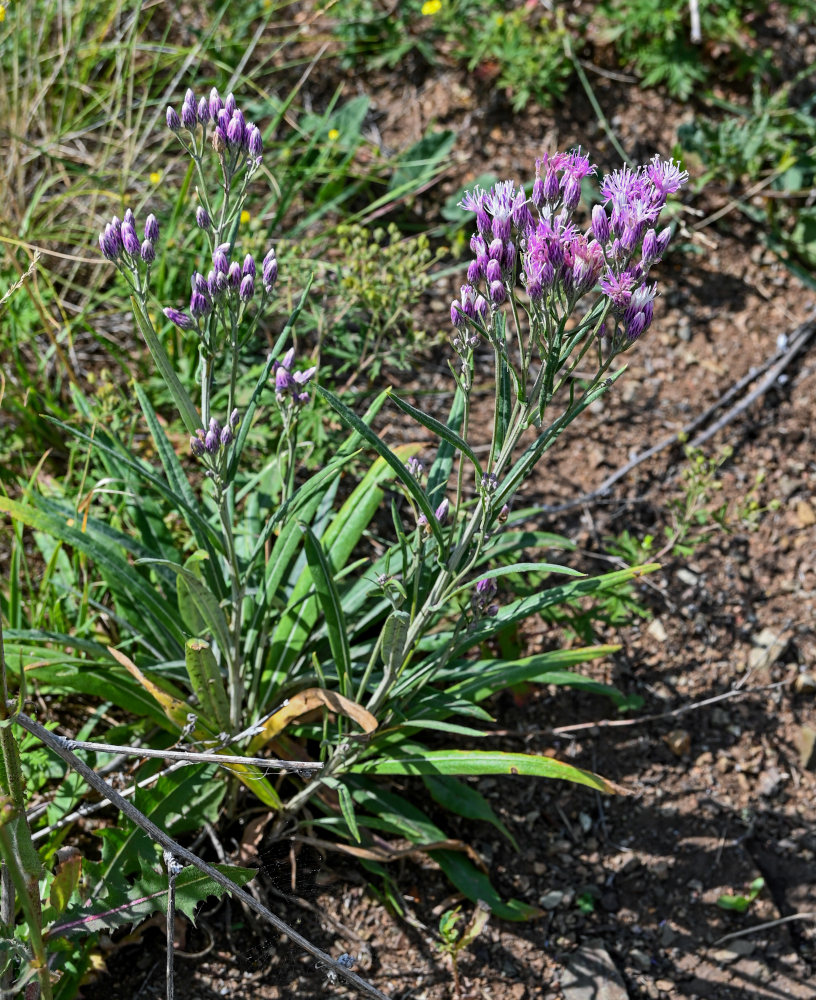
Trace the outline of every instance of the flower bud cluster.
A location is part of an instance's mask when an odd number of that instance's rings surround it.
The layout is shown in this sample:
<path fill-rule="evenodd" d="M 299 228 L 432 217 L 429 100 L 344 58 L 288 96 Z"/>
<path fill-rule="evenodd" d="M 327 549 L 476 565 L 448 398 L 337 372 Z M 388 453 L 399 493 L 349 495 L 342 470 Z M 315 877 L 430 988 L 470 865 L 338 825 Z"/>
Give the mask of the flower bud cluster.
<path fill-rule="evenodd" d="M 191 276 L 191 295 L 188 313 L 171 308 L 164 308 L 164 315 L 181 329 L 188 330 L 197 326 L 222 303 L 233 308 L 248 304 L 255 294 L 257 271 L 256 262 L 252 255 L 247 254 L 242 261 L 229 261 L 230 243 L 217 246 L 212 255 L 212 267 L 206 277 L 197 271 Z M 272 292 L 277 276 L 277 262 L 273 249 L 269 249 L 262 263 L 262 281 L 263 295 L 267 296 Z"/>
<path fill-rule="evenodd" d="M 481 282 L 492 307 L 497 308 L 512 290 L 517 246 L 521 257 L 521 276 L 534 309 L 565 301 L 571 310 L 578 299 L 599 285 L 612 306 L 612 313 L 629 342 L 638 338 L 651 324 L 656 286 L 647 284 L 648 270 L 663 257 L 671 237 L 670 229 L 658 230 L 658 218 L 669 194 L 677 191 L 689 178 L 672 160 L 665 161 L 656 156 L 648 164 L 634 169 L 626 167 L 603 178 L 600 189 L 605 203 L 594 206 L 589 227 L 583 232 L 572 219 L 580 201 L 582 181 L 598 171 L 579 147 L 567 153 L 558 153 L 538 159 L 530 198 L 510 181 L 497 182 L 488 192 L 478 187 L 464 196 L 460 207 L 474 212 L 477 230 L 470 243 L 475 256 L 468 269 L 468 286 L 463 286 L 461 298 L 452 303 L 451 320 L 461 330 L 475 313 L 465 305 L 466 297 L 472 304 Z"/>
<path fill-rule="evenodd" d="M 497 593 L 497 586 L 494 578 L 488 578 L 478 581 L 471 599 L 471 607 L 477 617 L 496 617 L 499 610 L 499 605 L 494 599 Z"/>
<path fill-rule="evenodd" d="M 240 422 L 240 415 L 238 410 L 234 408 L 227 422 L 223 427 L 215 417 L 211 418 L 207 429 L 199 428 L 190 440 L 190 447 L 193 454 L 200 459 L 206 455 L 214 456 L 220 451 L 229 447 L 234 440 L 236 430 Z"/>
<path fill-rule="evenodd" d="M 156 218 L 153 214 L 148 215 L 143 230 L 144 238 L 140 240 L 137 230 L 137 225 L 132 209 L 127 209 L 122 220 L 115 216 L 105 227 L 99 236 L 99 247 L 103 255 L 109 260 L 135 270 L 142 264 L 149 266 L 154 262 L 156 255 L 155 245 L 159 238 L 159 227 Z"/>
<path fill-rule="evenodd" d="M 299 406 L 309 401 L 309 393 L 304 389 L 316 371 L 315 365 L 303 371 L 291 371 L 295 358 L 295 350 L 291 347 L 280 362 L 274 362 L 273 369 L 275 380 L 275 393 L 279 404 L 283 404 L 288 397 Z"/>
<path fill-rule="evenodd" d="M 242 153 L 246 155 L 248 166 L 254 170 L 261 164 L 263 151 L 262 137 L 258 127 L 246 119 L 231 92 L 223 101 L 217 89 L 213 87 L 209 96 L 198 99 L 192 89 L 188 89 L 179 114 L 172 106 L 168 106 L 166 114 L 167 127 L 177 135 L 184 129 L 195 141 L 200 126 L 205 137 L 209 132 L 212 147 L 220 157 L 228 157 L 235 161 Z"/>

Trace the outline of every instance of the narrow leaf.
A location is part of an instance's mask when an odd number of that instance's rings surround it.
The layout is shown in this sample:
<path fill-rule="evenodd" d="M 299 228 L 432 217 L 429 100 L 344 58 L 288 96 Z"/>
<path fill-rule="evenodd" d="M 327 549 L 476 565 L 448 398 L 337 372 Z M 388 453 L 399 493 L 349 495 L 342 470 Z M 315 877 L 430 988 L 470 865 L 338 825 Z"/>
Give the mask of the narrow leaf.
<path fill-rule="evenodd" d="M 404 401 L 394 393 L 389 391 L 389 396 L 402 411 L 430 430 L 440 438 L 446 441 L 455 449 L 465 454 L 472 463 L 480 480 L 482 475 L 482 469 L 477 457 L 470 446 L 453 429 L 421 410 Z"/>

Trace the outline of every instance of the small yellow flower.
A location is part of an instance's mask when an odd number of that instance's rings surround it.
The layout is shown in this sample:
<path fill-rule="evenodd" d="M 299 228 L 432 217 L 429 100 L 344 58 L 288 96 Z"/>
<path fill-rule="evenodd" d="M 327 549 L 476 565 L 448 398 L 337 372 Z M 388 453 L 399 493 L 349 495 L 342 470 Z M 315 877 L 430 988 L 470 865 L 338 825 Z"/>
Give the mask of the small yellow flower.
<path fill-rule="evenodd" d="M 6 15 L 6 8 L 5 4 L 0 4 L 0 23 L 4 22 Z"/>
<path fill-rule="evenodd" d="M 251 216 L 249 210 L 243 209 L 240 215 L 240 223 L 245 226 L 250 220 Z"/>
<path fill-rule="evenodd" d="M 331 128 L 328 133 L 328 137 L 331 142 L 334 142 L 338 140 L 340 136 L 340 132 L 335 128 Z"/>
<path fill-rule="evenodd" d="M 495 20 L 496 26 L 500 28 L 503 26 L 505 19 L 502 14 L 497 14 Z"/>
<path fill-rule="evenodd" d="M 441 0 L 426 0 L 421 7 L 421 14 L 424 16 L 431 16 L 437 14 L 441 9 L 442 5 Z"/>
<path fill-rule="evenodd" d="M 154 171 L 149 175 L 150 182 L 154 185 L 158 185 L 161 180 L 161 173 Z"/>

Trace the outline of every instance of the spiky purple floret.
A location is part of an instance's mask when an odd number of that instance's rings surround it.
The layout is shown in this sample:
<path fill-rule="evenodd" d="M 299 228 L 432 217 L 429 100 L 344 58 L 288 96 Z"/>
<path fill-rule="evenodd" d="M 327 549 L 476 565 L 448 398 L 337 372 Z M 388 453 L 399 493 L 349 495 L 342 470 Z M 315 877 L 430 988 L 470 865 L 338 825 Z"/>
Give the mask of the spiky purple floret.
<path fill-rule="evenodd" d="M 468 282 L 475 285 L 479 282 L 484 275 L 479 260 L 473 260 L 468 264 L 467 277 Z"/>
<path fill-rule="evenodd" d="M 220 435 L 220 443 L 222 447 L 227 447 L 233 442 L 234 438 L 231 428 L 227 426 L 222 429 Z"/>
<path fill-rule="evenodd" d="M 203 97 L 198 101 L 197 108 L 197 116 L 198 120 L 201 124 L 206 126 L 210 120 L 211 117 L 207 98 Z"/>
<path fill-rule="evenodd" d="M 241 281 L 239 291 L 239 296 L 242 301 L 247 302 L 251 299 L 254 293 L 254 277 L 250 274 L 246 274 Z"/>
<path fill-rule="evenodd" d="M 208 231 L 212 225 L 210 217 L 206 209 L 200 204 L 196 209 L 195 217 L 197 226 L 202 229 Z"/>
<path fill-rule="evenodd" d="M 499 261 L 495 259 L 489 259 L 485 272 L 485 276 L 488 282 L 500 281 L 502 276 L 502 267 Z"/>
<path fill-rule="evenodd" d="M 291 387 L 295 385 L 294 380 L 285 367 L 281 363 L 276 370 L 275 375 L 275 390 L 278 395 L 284 395 Z"/>
<path fill-rule="evenodd" d="M 643 284 L 633 292 L 629 303 L 623 314 L 623 320 L 625 332 L 630 341 L 637 339 L 648 327 L 652 323 L 654 307 L 654 300 L 656 293 L 656 283 L 650 286 Z"/>
<path fill-rule="evenodd" d="M 212 260 L 215 271 L 227 274 L 229 267 L 229 261 L 226 253 L 220 246 L 213 253 Z"/>
<path fill-rule="evenodd" d="M 175 133 L 181 130 L 182 124 L 178 114 L 172 106 L 168 106 L 166 113 L 166 123 L 168 128 Z"/>
<path fill-rule="evenodd" d="M 108 225 L 104 231 L 99 236 L 99 246 L 102 253 L 108 260 L 115 261 L 119 255 L 119 249 L 116 241 Z"/>
<path fill-rule="evenodd" d="M 641 251 L 642 262 L 646 267 L 659 260 L 660 256 L 658 249 L 657 239 L 657 235 L 654 229 L 648 229 L 644 236 Z"/>
<path fill-rule="evenodd" d="M 203 275 L 196 271 L 191 277 L 191 290 L 196 291 L 205 296 L 209 297 L 209 288 L 206 280 Z"/>
<path fill-rule="evenodd" d="M 227 281 L 230 288 L 234 290 L 238 289 L 240 287 L 242 278 L 241 267 L 237 261 L 234 261 L 229 264 L 227 275 Z"/>
<path fill-rule="evenodd" d="M 256 266 L 254 258 L 251 254 L 247 254 L 244 259 L 242 267 L 242 274 L 256 276 Z"/>
<path fill-rule="evenodd" d="M 195 324 L 191 317 L 184 313 L 171 307 L 166 307 L 163 311 L 165 316 L 176 326 L 183 330 L 189 330 L 193 328 Z"/>
<path fill-rule="evenodd" d="M 140 254 L 142 261 L 149 265 L 153 263 L 156 255 L 153 241 L 149 239 L 145 239 L 140 246 Z"/>
<path fill-rule="evenodd" d="M 145 239 L 149 239 L 155 242 L 159 240 L 159 227 L 158 222 L 154 214 L 150 213 L 148 216 L 145 223 L 144 232 Z"/>
<path fill-rule="evenodd" d="M 294 372 L 293 377 L 296 383 L 301 386 L 308 383 L 316 372 L 316 366 L 313 366 L 300 372 Z"/>
<path fill-rule="evenodd" d="M 666 227 L 657 235 L 657 249 L 659 257 L 663 257 L 667 249 L 672 235 L 671 227 Z"/>
<path fill-rule="evenodd" d="M 225 107 L 218 111 L 216 125 L 222 129 L 225 135 L 230 121 L 230 115 Z"/>
<path fill-rule="evenodd" d="M 621 311 L 628 307 L 635 285 L 635 278 L 628 270 L 617 275 L 608 269 L 600 281 L 601 290 L 611 301 L 616 310 Z"/>
<path fill-rule="evenodd" d="M 223 289 L 220 286 L 220 279 L 225 277 L 222 272 L 218 272 L 213 269 L 208 273 L 207 280 L 207 287 L 211 298 L 215 299 Z"/>
<path fill-rule="evenodd" d="M 655 155 L 645 169 L 648 176 L 654 186 L 657 197 L 665 201 L 668 194 L 676 192 L 689 178 L 688 172 L 680 169 L 679 163 L 675 164 L 673 159 L 662 161 L 659 155 Z"/>
<path fill-rule="evenodd" d="M 236 109 L 236 100 L 232 92 L 228 94 L 226 100 L 225 98 L 224 108 L 229 116 L 231 117 Z"/>
<path fill-rule="evenodd" d="M 466 324 L 466 318 L 463 312 L 461 303 L 457 300 L 452 301 L 450 311 L 451 324 L 456 328 L 463 328 Z"/>
<path fill-rule="evenodd" d="M 208 101 L 210 119 L 216 122 L 219 111 L 223 108 L 223 103 L 218 92 L 217 88 L 213 87 L 210 92 Z"/>
<path fill-rule="evenodd" d="M 127 223 L 135 228 L 135 217 L 132 209 L 128 208 L 125 212 L 123 218 L 123 222 Z"/>

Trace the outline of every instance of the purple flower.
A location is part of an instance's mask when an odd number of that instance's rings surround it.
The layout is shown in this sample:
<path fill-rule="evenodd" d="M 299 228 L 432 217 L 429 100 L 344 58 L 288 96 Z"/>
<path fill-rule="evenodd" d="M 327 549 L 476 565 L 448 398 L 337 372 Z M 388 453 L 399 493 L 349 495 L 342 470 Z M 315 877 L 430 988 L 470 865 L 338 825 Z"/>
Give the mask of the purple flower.
<path fill-rule="evenodd" d="M 216 121 L 219 112 L 223 107 L 223 102 L 222 102 L 217 89 L 213 87 L 210 92 L 208 103 L 209 109 L 209 113 L 211 120 Z"/>
<path fill-rule="evenodd" d="M 656 154 L 646 168 L 646 173 L 654 186 L 658 198 L 665 201 L 667 195 L 676 192 L 689 178 L 688 172 L 680 170 L 679 162 L 676 166 L 673 160 L 663 161 Z"/>
<path fill-rule="evenodd" d="M 209 298 L 196 289 L 191 295 L 189 311 L 191 316 L 196 319 L 202 318 L 208 315 L 212 310 L 212 305 Z"/>
<path fill-rule="evenodd" d="M 451 324 L 456 328 L 463 328 L 466 324 L 466 318 L 462 309 L 462 306 L 459 300 L 453 300 L 450 311 Z"/>
<path fill-rule="evenodd" d="M 416 457 L 412 456 L 406 463 L 406 467 L 408 471 L 415 479 L 419 479 L 424 471 L 424 465 Z"/>
<path fill-rule="evenodd" d="M 181 130 L 182 125 L 181 121 L 176 111 L 172 106 L 168 106 L 166 113 L 166 123 L 168 128 L 175 133 Z"/>
<path fill-rule="evenodd" d="M 497 585 L 494 578 L 486 578 L 477 582 L 475 589 L 480 598 L 490 600 L 497 594 Z"/>
<path fill-rule="evenodd" d="M 230 428 L 234 431 L 236 430 L 240 422 L 240 415 L 239 411 L 236 407 L 232 412 L 229 417 L 229 424 Z"/>
<path fill-rule="evenodd" d="M 220 435 L 210 427 L 205 436 L 204 443 L 204 447 L 208 453 L 213 454 L 217 451 L 220 443 Z"/>
<path fill-rule="evenodd" d="M 611 301 L 614 307 L 620 312 L 627 308 L 631 299 L 635 283 L 634 276 L 625 270 L 618 275 L 608 269 L 600 281 L 601 290 Z"/>
<path fill-rule="evenodd" d="M 602 205 L 595 205 L 592 211 L 592 232 L 598 242 L 605 245 L 609 239 L 610 232 L 609 221 L 608 217 Z"/>
<path fill-rule="evenodd" d="M 240 113 L 236 112 L 231 118 L 226 132 L 227 140 L 230 145 L 235 148 L 239 147 L 243 144 L 244 136 L 244 128 L 242 120 L 238 117 Z"/>
<path fill-rule="evenodd" d="M 196 210 L 195 218 L 197 226 L 203 230 L 209 230 L 212 224 L 210 217 L 206 209 L 201 205 L 199 205 Z"/>
<path fill-rule="evenodd" d="M 226 447 L 230 445 L 234 439 L 234 436 L 230 427 L 227 426 L 222 429 L 220 435 L 220 443 L 222 447 Z"/>
<path fill-rule="evenodd" d="M 262 278 L 264 290 L 267 294 L 271 293 L 277 279 L 278 273 L 278 263 L 275 254 L 274 249 L 270 249 L 267 253 L 263 260 L 262 267 Z"/>
<path fill-rule="evenodd" d="M 236 100 L 232 92 L 227 97 L 224 104 L 224 109 L 227 113 L 230 118 L 236 109 Z"/>
<path fill-rule="evenodd" d="M 181 117 L 181 123 L 186 130 L 193 132 L 197 126 L 198 122 L 197 108 L 196 104 L 185 101 L 182 106 Z"/>
<path fill-rule="evenodd" d="M 251 274 L 247 274 L 242 279 L 239 290 L 239 297 L 244 302 L 248 302 L 252 297 L 254 293 L 254 278 Z"/>
<path fill-rule="evenodd" d="M 205 448 L 203 440 L 204 434 L 203 429 L 200 429 L 197 436 L 190 438 L 190 447 L 193 454 L 197 457 L 202 457 L 205 452 Z"/>
<path fill-rule="evenodd" d="M 197 108 L 197 116 L 198 120 L 202 125 L 206 125 L 210 120 L 211 115 L 210 114 L 208 99 L 203 97 L 198 101 Z"/>
<path fill-rule="evenodd" d="M 501 281 L 502 273 L 502 268 L 499 261 L 491 258 L 488 262 L 485 274 L 487 281 L 491 283 L 497 281 Z"/>
<path fill-rule="evenodd" d="M 227 280 L 229 287 L 235 290 L 240 287 L 242 278 L 241 267 L 237 260 L 230 263 L 227 274 Z"/>
<path fill-rule="evenodd" d="M 121 233 L 122 241 L 125 251 L 133 257 L 138 256 L 140 252 L 141 245 L 136 234 L 133 226 L 130 221 L 124 221 L 122 225 Z"/>
<path fill-rule="evenodd" d="M 483 276 L 483 271 L 479 259 L 474 259 L 469 263 L 467 273 L 467 279 L 470 284 L 477 285 Z"/>
<path fill-rule="evenodd" d="M 145 221 L 144 233 L 145 238 L 156 242 L 159 238 L 159 228 L 157 220 L 154 214 L 150 213 Z"/>
<path fill-rule="evenodd" d="M 435 518 L 441 525 L 445 525 L 448 519 L 450 505 L 448 499 L 444 498 L 435 511 Z"/>
<path fill-rule="evenodd" d="M 507 299 L 507 293 L 504 284 L 500 281 L 492 281 L 489 287 L 488 292 L 490 300 L 496 306 L 500 305 Z"/>
<path fill-rule="evenodd" d="M 244 276 L 249 275 L 256 276 L 256 267 L 254 259 L 251 254 L 246 254 L 242 267 L 242 273 Z"/>
<path fill-rule="evenodd" d="M 227 148 L 227 140 L 226 131 L 219 125 L 214 130 L 212 138 L 212 146 L 214 150 L 219 156 L 222 155 Z"/>
<path fill-rule="evenodd" d="M 183 330 L 188 330 L 194 328 L 194 322 L 187 314 L 170 307 L 168 307 L 163 310 L 165 316 L 176 326 Z"/>
<path fill-rule="evenodd" d="M 229 269 L 229 261 L 222 245 L 217 248 L 213 253 L 212 258 L 213 265 L 215 270 L 224 274 L 227 274 Z"/>
<path fill-rule="evenodd" d="M 260 161 L 263 151 L 263 143 L 261 133 L 258 127 L 253 124 L 247 129 L 247 147 L 250 157 L 254 159 L 256 163 Z"/>
<path fill-rule="evenodd" d="M 156 257 L 154 244 L 151 239 L 146 238 L 142 243 L 140 247 L 140 254 L 142 261 L 149 265 L 153 263 Z"/>
<path fill-rule="evenodd" d="M 643 284 L 633 292 L 628 306 L 623 313 L 624 330 L 629 340 L 634 341 L 648 328 L 652 321 L 653 315 L 653 304 L 656 293 L 656 284 L 649 286 Z"/>

